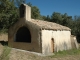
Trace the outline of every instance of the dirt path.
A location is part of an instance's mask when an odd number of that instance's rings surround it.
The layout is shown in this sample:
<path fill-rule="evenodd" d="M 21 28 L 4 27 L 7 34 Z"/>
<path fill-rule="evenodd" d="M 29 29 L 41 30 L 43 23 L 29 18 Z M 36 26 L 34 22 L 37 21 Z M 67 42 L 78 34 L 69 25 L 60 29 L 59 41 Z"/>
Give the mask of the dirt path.
<path fill-rule="evenodd" d="M 11 51 L 9 55 L 9 60 L 80 60 L 80 55 L 70 55 L 62 57 L 59 57 L 47 56 L 46 57 L 38 55 L 28 52 L 14 49 L 11 49 Z M 3 46 L 0 45 L 0 56 L 3 50 Z"/>
<path fill-rule="evenodd" d="M 12 50 L 10 54 L 10 60 L 80 60 L 80 55 L 71 55 L 62 57 L 58 57 L 56 58 L 51 56 L 47 56 L 45 57 L 36 55 L 28 52 L 20 51 L 13 49 Z"/>

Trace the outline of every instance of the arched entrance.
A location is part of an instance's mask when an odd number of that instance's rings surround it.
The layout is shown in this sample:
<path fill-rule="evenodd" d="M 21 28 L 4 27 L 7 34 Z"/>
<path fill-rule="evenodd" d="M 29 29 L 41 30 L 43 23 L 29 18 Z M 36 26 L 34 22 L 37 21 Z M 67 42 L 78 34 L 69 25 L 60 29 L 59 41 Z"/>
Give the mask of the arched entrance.
<path fill-rule="evenodd" d="M 24 26 L 20 28 L 19 29 L 16 34 L 16 42 L 26 42 L 31 43 L 31 35 L 29 29 L 26 27 Z"/>

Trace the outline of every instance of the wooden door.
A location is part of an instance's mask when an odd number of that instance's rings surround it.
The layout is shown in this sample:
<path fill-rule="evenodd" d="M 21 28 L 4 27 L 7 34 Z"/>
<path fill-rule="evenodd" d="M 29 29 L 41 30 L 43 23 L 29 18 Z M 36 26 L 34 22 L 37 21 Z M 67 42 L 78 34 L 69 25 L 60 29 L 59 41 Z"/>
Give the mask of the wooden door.
<path fill-rule="evenodd" d="M 54 38 L 52 38 L 51 41 L 51 52 L 54 52 Z"/>

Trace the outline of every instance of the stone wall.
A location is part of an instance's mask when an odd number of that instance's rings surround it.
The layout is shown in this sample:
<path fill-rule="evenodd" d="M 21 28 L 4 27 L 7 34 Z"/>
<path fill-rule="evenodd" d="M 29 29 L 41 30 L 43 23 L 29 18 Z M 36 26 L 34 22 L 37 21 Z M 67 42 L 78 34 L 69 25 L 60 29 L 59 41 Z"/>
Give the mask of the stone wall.
<path fill-rule="evenodd" d="M 8 34 L 6 33 L 1 33 L 0 36 L 0 41 L 8 41 Z"/>
<path fill-rule="evenodd" d="M 78 49 L 79 47 L 79 45 L 77 41 L 76 36 L 72 35 L 71 36 L 71 44 L 73 49 L 76 48 Z"/>

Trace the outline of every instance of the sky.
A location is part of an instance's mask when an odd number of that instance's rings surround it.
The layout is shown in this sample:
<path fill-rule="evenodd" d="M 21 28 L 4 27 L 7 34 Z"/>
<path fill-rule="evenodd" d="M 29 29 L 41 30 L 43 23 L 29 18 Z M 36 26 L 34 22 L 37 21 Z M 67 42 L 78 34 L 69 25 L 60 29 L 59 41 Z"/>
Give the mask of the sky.
<path fill-rule="evenodd" d="M 42 15 L 46 15 L 44 16 L 50 15 L 51 16 L 53 12 L 58 12 L 62 14 L 66 13 L 70 16 L 76 16 L 74 15 L 80 16 L 80 0 L 26 0 L 26 3 L 30 2 L 32 5 L 33 6 L 37 6 L 39 8 L 41 16 Z"/>

